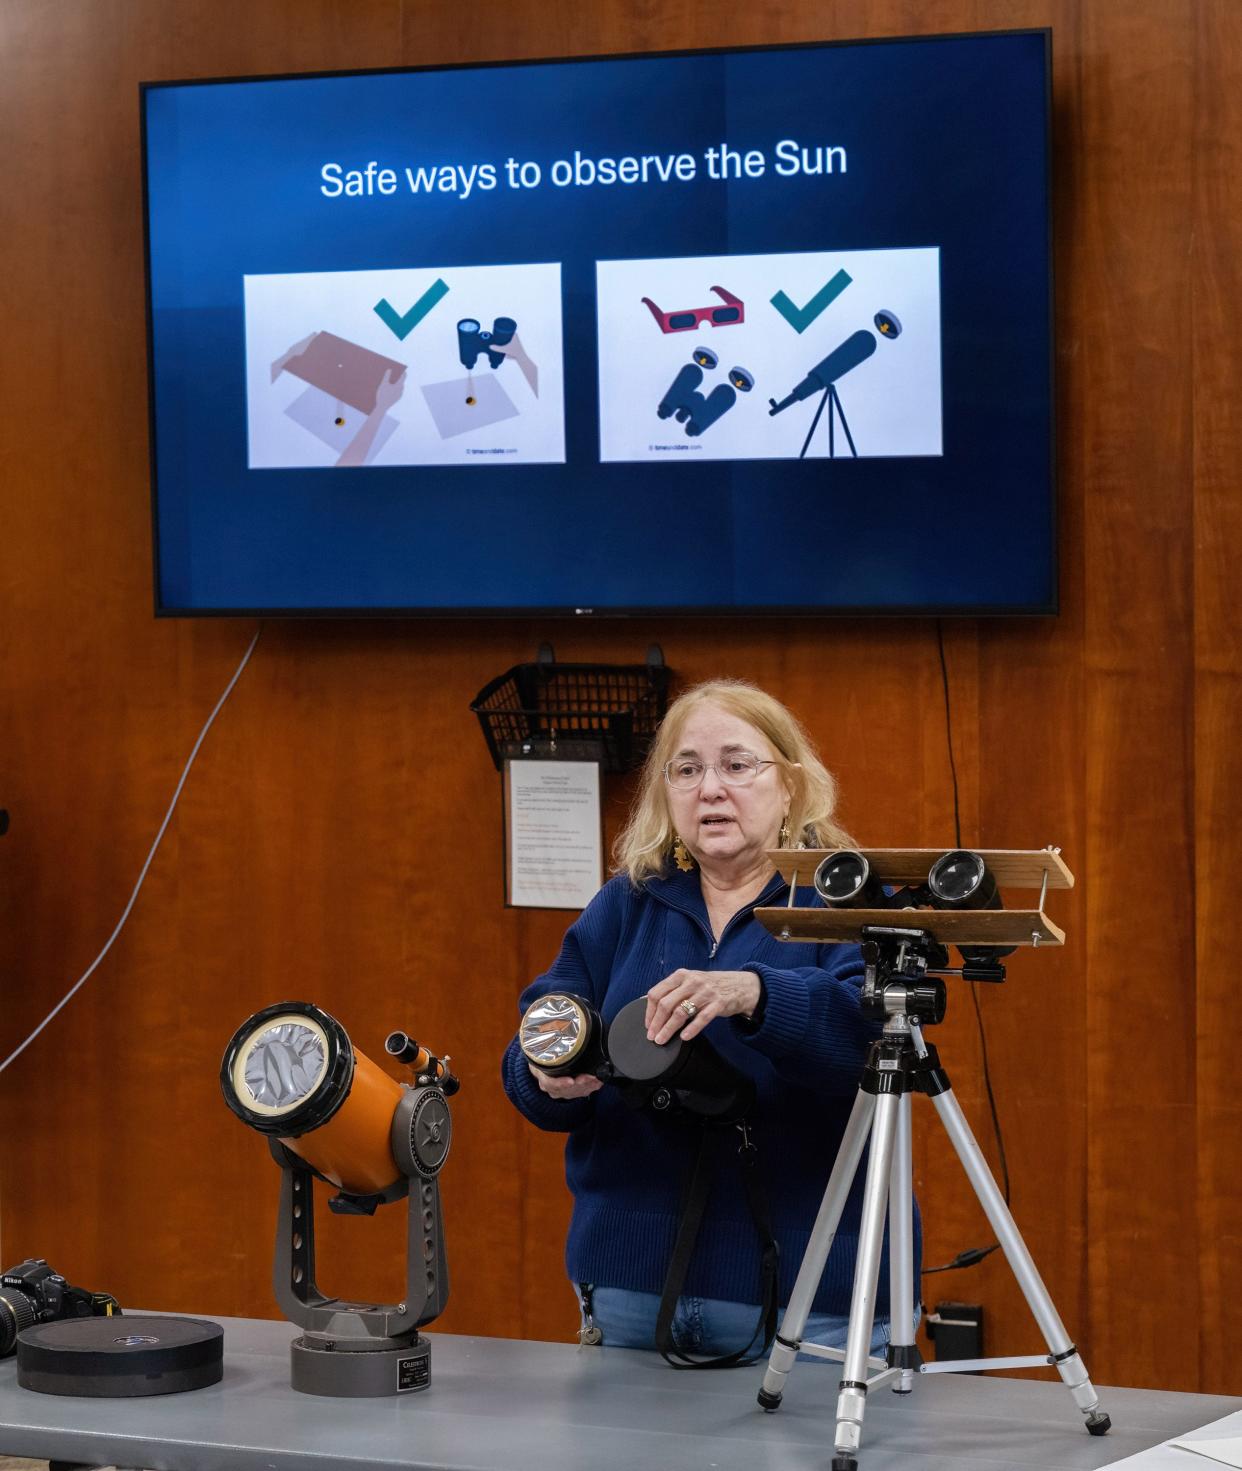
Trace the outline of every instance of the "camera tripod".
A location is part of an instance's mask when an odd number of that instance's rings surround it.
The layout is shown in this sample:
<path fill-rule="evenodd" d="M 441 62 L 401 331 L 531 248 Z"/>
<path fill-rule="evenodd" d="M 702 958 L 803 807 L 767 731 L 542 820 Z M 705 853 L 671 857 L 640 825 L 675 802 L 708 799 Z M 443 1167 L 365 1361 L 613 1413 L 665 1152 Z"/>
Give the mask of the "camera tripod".
<path fill-rule="evenodd" d="M 1094 1436 L 1111 1428 L 1078 1351 L 1070 1339 L 967 1122 L 933 1046 L 924 1042 L 921 1027 L 943 1020 L 946 1002 L 945 981 L 930 973 L 947 969 L 947 951 L 926 931 L 867 924 L 862 930 L 865 969 L 863 1012 L 884 1021 L 883 1034 L 871 1046 L 858 1093 L 758 1395 L 764 1410 L 775 1411 L 799 1351 L 844 1362 L 837 1403 L 832 1471 L 856 1471 L 868 1391 L 887 1385 L 901 1394 L 912 1392 L 915 1374 L 1040 1366 L 1055 1366 Z M 910 1099 L 916 1091 L 930 1097 L 1048 1346 L 1048 1355 L 924 1363 L 914 1341 L 913 1207 Z M 870 1144 L 846 1349 L 832 1349 L 800 1342 L 848 1195 L 869 1137 Z M 891 1337 L 886 1360 L 869 1358 L 887 1206 L 890 1225 L 890 1291 Z M 984 958 L 966 962 L 962 974 L 969 980 L 1002 980 L 1003 967 Z"/>

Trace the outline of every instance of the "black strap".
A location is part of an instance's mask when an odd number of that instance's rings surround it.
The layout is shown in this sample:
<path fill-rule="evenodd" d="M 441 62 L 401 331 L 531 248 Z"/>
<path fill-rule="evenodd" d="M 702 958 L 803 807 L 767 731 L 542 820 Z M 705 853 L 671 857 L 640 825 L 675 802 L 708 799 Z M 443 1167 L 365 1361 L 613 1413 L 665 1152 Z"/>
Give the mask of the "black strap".
<path fill-rule="evenodd" d="M 677 1369 L 710 1369 L 752 1365 L 767 1352 L 776 1332 L 779 1246 L 773 1235 L 766 1201 L 758 1175 L 756 1150 L 744 1121 L 736 1125 L 743 1139 L 739 1152 L 746 1200 L 760 1240 L 762 1297 L 757 1326 L 747 1343 L 736 1351 L 713 1358 L 697 1359 L 677 1347 L 672 1340 L 672 1322 L 705 1212 L 713 1173 L 712 1128 L 705 1121 L 701 1131 L 699 1147 L 684 1199 L 682 1213 L 661 1300 L 656 1329 L 656 1347 L 667 1362 Z M 751 1352 L 761 1333 L 764 1337 L 758 1350 Z"/>

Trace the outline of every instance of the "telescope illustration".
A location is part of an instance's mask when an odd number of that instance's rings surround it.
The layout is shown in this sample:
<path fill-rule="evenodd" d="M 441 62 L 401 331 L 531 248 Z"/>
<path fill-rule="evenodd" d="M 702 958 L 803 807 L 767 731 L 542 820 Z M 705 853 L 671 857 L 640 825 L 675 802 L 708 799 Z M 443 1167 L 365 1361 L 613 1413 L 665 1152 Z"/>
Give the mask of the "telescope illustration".
<path fill-rule="evenodd" d="M 799 457 L 805 458 L 826 403 L 829 407 L 829 457 L 835 457 L 835 419 L 838 415 L 852 456 L 857 457 L 857 452 L 836 386 L 838 380 L 872 356 L 876 350 L 877 338 L 871 331 L 860 329 L 849 336 L 810 370 L 781 402 L 770 398 L 769 416 L 774 416 L 820 392 L 822 397 Z M 902 326 L 894 313 L 882 309 L 875 314 L 874 323 L 881 335 L 891 340 L 900 335 Z"/>

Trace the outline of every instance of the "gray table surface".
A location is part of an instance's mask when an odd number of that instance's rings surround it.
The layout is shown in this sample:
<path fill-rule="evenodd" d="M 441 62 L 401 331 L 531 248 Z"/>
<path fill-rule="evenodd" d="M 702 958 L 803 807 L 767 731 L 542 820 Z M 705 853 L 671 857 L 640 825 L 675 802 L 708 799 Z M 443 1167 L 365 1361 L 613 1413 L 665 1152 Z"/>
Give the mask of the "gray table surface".
<path fill-rule="evenodd" d="M 174 1471 L 351 1471 L 361 1467 L 454 1471 L 556 1471 L 559 1467 L 595 1471 L 825 1471 L 831 1461 L 837 1366 L 800 1361 L 789 1377 L 780 1412 L 765 1415 L 754 1402 L 763 1367 L 706 1373 L 675 1372 L 653 1354 L 627 1350 L 432 1334 L 431 1385 L 426 1391 L 390 1399 L 342 1400 L 299 1394 L 289 1384 L 288 1343 L 296 1330 L 282 1322 L 220 1318 L 225 1330 L 225 1372 L 221 1384 L 187 1393 L 123 1401 L 48 1396 L 19 1388 L 13 1359 L 0 1362 L 0 1454 Z M 938 1374 L 919 1379 L 911 1397 L 877 1390 L 868 1409 L 859 1471 L 962 1471 L 1100 1467 L 1242 1408 L 1242 1398 L 1120 1389 L 1101 1394 L 1114 1426 L 1105 1438 L 1091 1438 L 1061 1383 Z"/>

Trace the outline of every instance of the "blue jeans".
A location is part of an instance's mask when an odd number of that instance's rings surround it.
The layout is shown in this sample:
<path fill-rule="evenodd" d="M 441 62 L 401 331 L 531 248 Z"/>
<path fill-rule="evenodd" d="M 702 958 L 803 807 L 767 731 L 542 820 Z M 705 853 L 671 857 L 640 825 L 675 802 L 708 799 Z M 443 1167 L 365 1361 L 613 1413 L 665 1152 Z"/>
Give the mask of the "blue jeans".
<path fill-rule="evenodd" d="M 757 1327 L 761 1309 L 756 1305 L 684 1295 L 679 1299 L 672 1322 L 673 1345 L 688 1353 L 716 1356 L 742 1348 Z M 660 1300 L 659 1295 L 606 1287 L 591 1288 L 591 1314 L 606 1346 L 653 1350 Z M 805 1325 L 803 1341 L 844 1349 L 848 1330 L 848 1317 L 812 1312 Z M 870 1351 L 883 1357 L 889 1341 L 889 1319 L 876 1318 Z M 761 1328 L 749 1352 L 762 1351 Z M 785 1313 L 783 1309 L 778 1313 L 778 1330 Z M 577 1288 L 581 1308 L 583 1290 Z"/>

